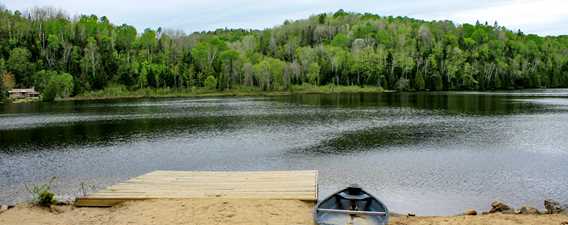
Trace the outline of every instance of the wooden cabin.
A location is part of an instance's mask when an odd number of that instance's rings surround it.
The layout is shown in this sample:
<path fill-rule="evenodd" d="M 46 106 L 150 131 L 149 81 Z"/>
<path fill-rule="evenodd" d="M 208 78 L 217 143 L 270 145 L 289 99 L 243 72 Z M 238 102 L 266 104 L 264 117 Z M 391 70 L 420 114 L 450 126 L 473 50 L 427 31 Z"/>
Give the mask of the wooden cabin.
<path fill-rule="evenodd" d="M 9 91 L 9 94 L 10 98 L 18 99 L 23 98 L 39 97 L 40 93 L 35 90 L 35 88 L 31 87 L 33 88 L 25 89 L 13 89 Z"/>

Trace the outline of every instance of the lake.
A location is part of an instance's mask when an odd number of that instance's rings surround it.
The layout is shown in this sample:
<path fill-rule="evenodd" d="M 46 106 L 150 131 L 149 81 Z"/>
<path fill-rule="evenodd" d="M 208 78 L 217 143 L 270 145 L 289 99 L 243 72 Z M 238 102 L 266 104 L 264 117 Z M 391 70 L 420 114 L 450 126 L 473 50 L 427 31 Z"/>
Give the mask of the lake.
<path fill-rule="evenodd" d="M 488 209 L 491 201 L 498 199 L 517 207 L 526 204 L 541 207 L 545 197 L 568 203 L 568 89 L 552 89 L 509 92 L 442 92 L 420 93 L 344 94 L 319 95 L 310 94 L 270 97 L 176 98 L 156 99 L 134 99 L 0 105 L 0 203 L 12 203 L 30 199 L 25 187 L 46 182 L 55 175 L 54 191 L 64 196 L 80 195 L 83 186 L 99 188 L 155 170 L 282 170 L 319 169 L 320 196 L 324 196 L 351 183 L 358 183 L 381 199 L 395 212 L 413 212 L 423 215 L 439 215 L 459 213 L 467 208 Z"/>

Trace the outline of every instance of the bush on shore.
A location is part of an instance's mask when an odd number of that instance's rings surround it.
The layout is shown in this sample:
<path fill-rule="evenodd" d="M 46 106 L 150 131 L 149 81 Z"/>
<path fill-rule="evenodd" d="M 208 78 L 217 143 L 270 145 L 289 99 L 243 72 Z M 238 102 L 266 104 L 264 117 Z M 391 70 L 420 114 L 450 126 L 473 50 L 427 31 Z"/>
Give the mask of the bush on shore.
<path fill-rule="evenodd" d="M 55 198 L 55 193 L 52 192 L 51 189 L 53 183 L 56 179 L 56 177 L 52 177 L 50 181 L 47 183 L 39 185 L 36 185 L 30 188 L 29 189 L 26 185 L 26 189 L 32 194 L 32 202 L 35 204 L 46 207 L 50 206 L 57 203 L 56 199 Z"/>

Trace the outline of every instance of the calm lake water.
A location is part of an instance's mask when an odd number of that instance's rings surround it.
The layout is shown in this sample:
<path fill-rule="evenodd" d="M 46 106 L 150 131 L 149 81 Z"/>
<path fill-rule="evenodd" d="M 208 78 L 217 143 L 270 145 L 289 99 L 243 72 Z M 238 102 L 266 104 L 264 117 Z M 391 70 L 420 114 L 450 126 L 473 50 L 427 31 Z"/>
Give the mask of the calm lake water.
<path fill-rule="evenodd" d="M 56 175 L 55 192 L 67 196 L 79 195 L 81 183 L 99 188 L 155 170 L 280 170 L 319 169 L 320 195 L 324 196 L 351 183 L 358 183 L 383 200 L 393 211 L 426 214 L 454 214 L 469 208 L 488 209 L 491 201 L 499 199 L 518 207 L 527 204 L 541 207 L 544 198 L 553 198 L 568 203 L 568 89 L 489 93 L 467 92 L 356 94 L 318 95 L 298 95 L 274 97 L 141 99 L 0 105 L 0 203 L 12 203 L 29 199 L 25 186 L 45 182 Z"/>

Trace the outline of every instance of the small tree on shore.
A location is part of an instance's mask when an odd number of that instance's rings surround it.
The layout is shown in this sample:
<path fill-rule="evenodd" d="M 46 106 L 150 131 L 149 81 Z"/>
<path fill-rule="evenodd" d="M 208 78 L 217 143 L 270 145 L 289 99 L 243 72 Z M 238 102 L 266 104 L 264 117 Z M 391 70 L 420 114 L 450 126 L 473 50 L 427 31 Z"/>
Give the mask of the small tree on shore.
<path fill-rule="evenodd" d="M 205 88 L 210 89 L 208 90 L 212 90 L 216 89 L 217 85 L 217 79 L 213 76 L 209 75 L 211 76 L 209 76 L 205 79 L 204 84 Z"/>
<path fill-rule="evenodd" d="M 56 74 L 49 77 L 46 85 L 43 91 L 42 100 L 45 101 L 51 101 L 55 100 L 55 98 L 59 97 L 61 98 L 68 97 L 71 93 L 73 89 L 73 78 L 70 74 L 64 73 Z"/>

